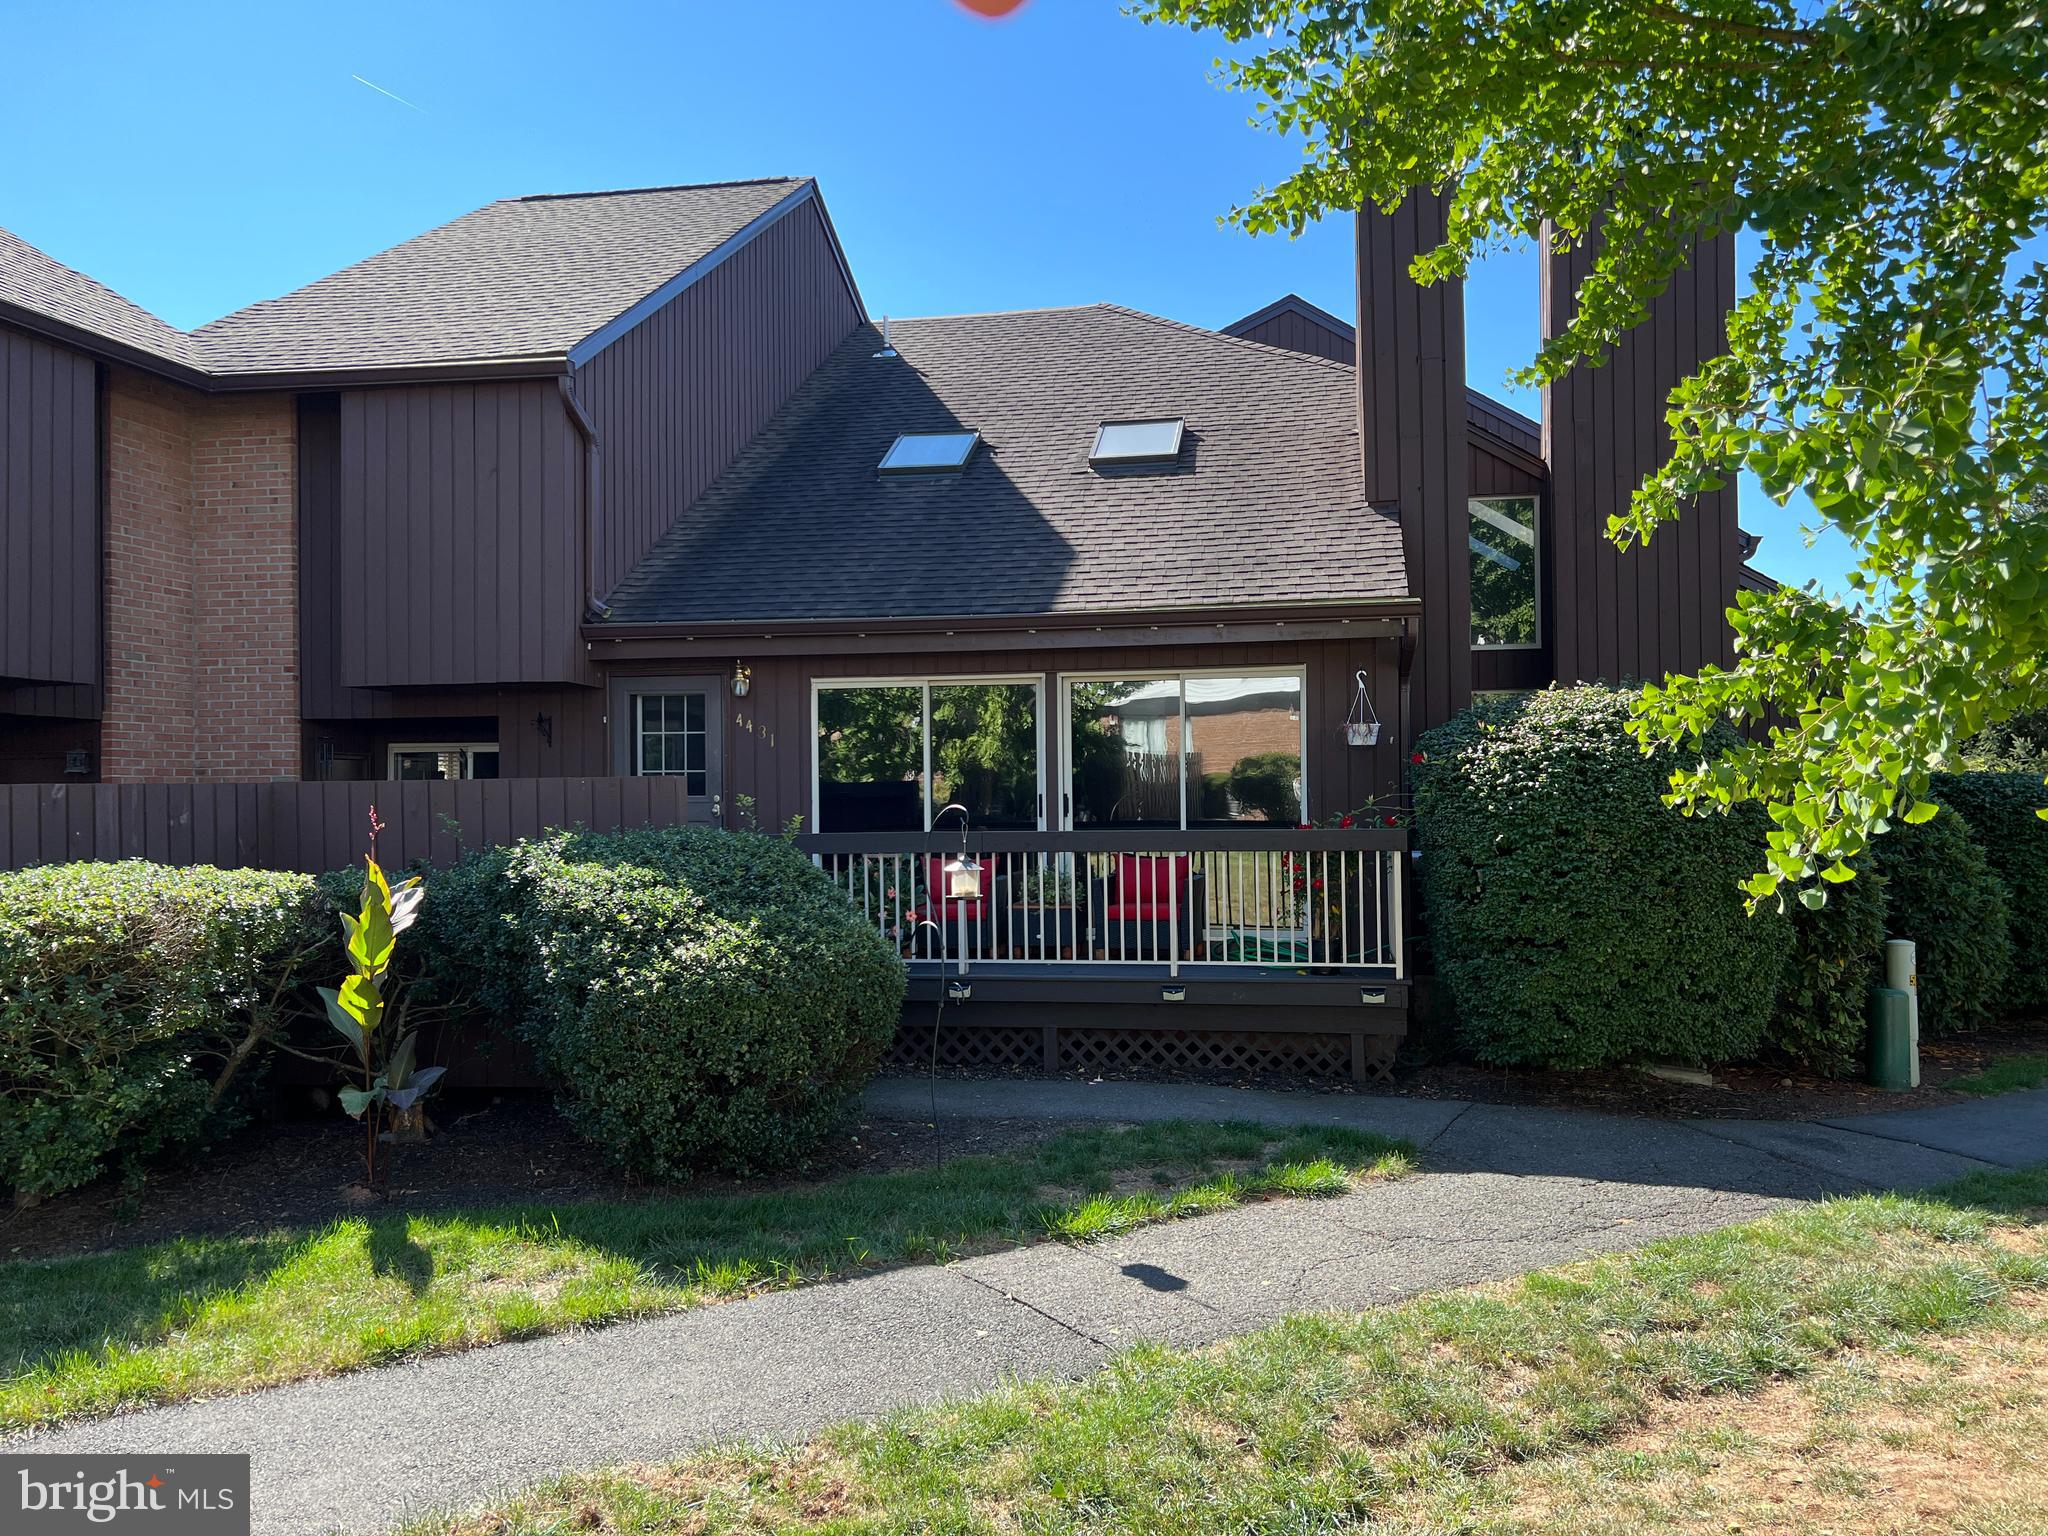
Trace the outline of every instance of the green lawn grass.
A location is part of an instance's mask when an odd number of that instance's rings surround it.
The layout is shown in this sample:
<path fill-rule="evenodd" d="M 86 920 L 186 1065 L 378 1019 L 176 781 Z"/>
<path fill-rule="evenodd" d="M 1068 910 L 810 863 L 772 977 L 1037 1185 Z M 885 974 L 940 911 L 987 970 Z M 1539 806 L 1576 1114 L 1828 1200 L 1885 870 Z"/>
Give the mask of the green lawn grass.
<path fill-rule="evenodd" d="M 1977 1094 L 1992 1094 L 2038 1088 L 2048 1084 L 2048 1052 L 2017 1056 L 2001 1061 L 1981 1073 L 1951 1081 L 1946 1086 L 1954 1090 Z"/>
<path fill-rule="evenodd" d="M 1867 1497 L 1860 1516 L 1826 1529 L 1890 1529 L 1927 1489 L 1896 1488 L 1868 1466 L 1890 1446 L 1888 1422 L 1841 1388 L 1845 1364 L 1927 1362 L 1960 1341 L 2029 1338 L 2035 1362 L 2048 1324 L 2048 1170 L 1975 1176 L 1928 1197 L 1871 1196 L 1835 1201 L 1743 1226 L 1359 1315 L 1308 1316 L 1199 1352 L 1141 1345 L 1082 1383 L 1040 1382 L 831 1432 L 804 1448 L 719 1450 L 673 1464 L 578 1475 L 484 1512 L 415 1523 L 412 1536 L 501 1536 L 594 1530 L 697 1536 L 720 1532 L 1017 1532 L 1195 1536 L 1218 1532 L 1429 1532 L 1804 1529 L 1774 1502 L 1793 1489 L 1743 1427 L 1745 1412 L 1791 1384 L 1822 1382 L 1872 1436 L 1863 1453 L 1843 1456 L 1827 1498 Z M 2040 1529 L 2034 1495 L 2000 1474 L 2038 1459 L 2039 1371 L 2025 1376 L 2031 1420 L 2005 1419 L 1994 1447 L 1988 1421 L 1955 1412 L 1958 1386 L 1932 1367 L 1916 1390 L 1933 1455 L 1927 1483 L 1947 1483 L 1969 1465 L 1985 1502 L 1966 1523 L 1920 1526 L 1989 1533 Z M 1656 1518 L 1623 1507 L 1659 1477 L 1680 1490 Z M 1677 1420 L 1700 1407 L 1725 1409 L 1727 1423 L 1696 1434 Z M 2019 1388 L 1994 1376 L 1982 1397 L 2014 1404 Z"/>
<path fill-rule="evenodd" d="M 74 1259 L 0 1264 L 0 1427 L 10 1428 L 336 1372 L 571 1327 L 665 1313 L 770 1287 L 801 1284 L 868 1265 L 941 1261 L 962 1251 L 1049 1237 L 1080 1241 L 1264 1196 L 1336 1194 L 1363 1178 L 1393 1176 L 1410 1166 L 1404 1144 L 1347 1129 L 1172 1123 L 1066 1132 L 1023 1154 L 958 1158 L 930 1170 L 861 1175 L 773 1193 L 358 1217 L 251 1238 L 193 1237 Z"/>

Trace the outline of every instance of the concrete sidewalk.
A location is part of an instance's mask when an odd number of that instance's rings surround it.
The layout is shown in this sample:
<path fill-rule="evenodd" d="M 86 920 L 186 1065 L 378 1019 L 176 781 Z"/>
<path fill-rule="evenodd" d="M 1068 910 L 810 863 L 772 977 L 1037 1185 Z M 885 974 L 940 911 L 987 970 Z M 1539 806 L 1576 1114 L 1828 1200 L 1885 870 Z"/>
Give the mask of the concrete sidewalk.
<path fill-rule="evenodd" d="M 1658 1121 L 1372 1096 L 1270 1094 L 1165 1084 L 940 1083 L 942 1117 L 1022 1116 L 1139 1120 L 1181 1117 L 1354 1125 L 1407 1137 L 1425 1150 L 1427 1172 L 1331 1201 L 1277 1202 L 1149 1229 L 1091 1248 L 1044 1245 L 937 1267 L 903 1268 L 655 1321 L 492 1348 L 239 1397 L 155 1410 L 7 1442 L 10 1451 L 253 1452 L 255 1530 L 279 1533 L 379 1530 L 428 1507 L 461 1505 L 574 1468 L 669 1457 L 724 1438 L 798 1438 L 835 1421 L 990 1387 L 1010 1376 L 1086 1374 L 1117 1349 L 1143 1338 L 1195 1344 L 1254 1329 L 1295 1311 L 1358 1308 L 1759 1216 L 1787 1202 L 1876 1187 L 1915 1187 L 1981 1168 L 2048 1160 L 2048 1092 L 1876 1120 L 1881 1126 Z M 873 1110 L 898 1117 L 928 1114 L 931 1089 L 924 1081 L 888 1081 L 870 1091 Z"/>

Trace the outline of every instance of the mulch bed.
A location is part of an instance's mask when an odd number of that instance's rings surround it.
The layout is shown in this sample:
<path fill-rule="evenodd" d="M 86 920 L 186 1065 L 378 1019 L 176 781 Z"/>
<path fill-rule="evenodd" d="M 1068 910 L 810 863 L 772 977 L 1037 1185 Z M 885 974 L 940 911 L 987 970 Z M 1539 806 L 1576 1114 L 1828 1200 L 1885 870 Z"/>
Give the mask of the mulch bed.
<path fill-rule="evenodd" d="M 1026 1147 L 1084 1122 L 1032 1118 L 948 1119 L 935 1129 L 918 1121 L 865 1118 L 802 1174 L 763 1182 L 706 1177 L 682 1186 L 655 1185 L 626 1176 L 572 1130 L 541 1093 L 449 1094 L 435 1104 L 438 1133 L 424 1146 L 393 1149 L 389 1178 L 375 1197 L 361 1190 L 360 1131 L 335 1110 L 258 1124 L 183 1167 L 155 1169 L 139 1189 L 125 1189 L 112 1179 L 36 1206 L 0 1215 L 0 1260 L 46 1257 L 149 1242 L 187 1234 L 233 1235 L 321 1225 L 351 1215 L 501 1205 L 644 1199 L 679 1194 L 760 1193 L 859 1172 L 928 1167 L 945 1158 Z M 2048 1021 L 1923 1042 L 1923 1087 L 1899 1094 L 1783 1069 L 1748 1067 L 1717 1070 L 1712 1087 L 1667 1082 L 1627 1069 L 1582 1072 L 1508 1071 L 1406 1054 L 1391 1085 L 1371 1086 L 1279 1075 L 1182 1074 L 1180 1079 L 1321 1094 L 1399 1095 L 1654 1116 L 1780 1119 L 1822 1118 L 1967 1101 L 1944 1085 L 2013 1055 L 2048 1052 Z M 953 1077 L 996 1075 L 946 1071 Z"/>
<path fill-rule="evenodd" d="M 1045 1140 L 1079 1122 L 1027 1118 L 945 1122 L 937 1132 L 924 1123 L 865 1118 L 803 1174 L 753 1182 L 708 1176 L 685 1185 L 660 1186 L 626 1176 L 573 1131 L 542 1094 L 451 1095 L 434 1106 L 437 1133 L 423 1146 L 388 1149 L 390 1176 L 374 1197 L 362 1190 L 361 1129 L 339 1113 L 255 1125 L 186 1166 L 154 1169 L 139 1189 L 125 1190 L 112 1178 L 35 1206 L 0 1214 L 0 1260 L 60 1256 L 192 1235 L 254 1234 L 285 1228 L 318 1228 L 343 1217 L 507 1205 L 633 1200 L 688 1194 L 763 1193 L 856 1173 L 929 1167 L 946 1158 L 1004 1151 Z"/>
<path fill-rule="evenodd" d="M 1666 1118 L 1819 1119 L 1971 1101 L 1975 1097 L 1945 1088 L 1952 1079 L 1978 1074 L 1997 1061 L 2019 1055 L 2048 1054 L 2048 1020 L 2022 1024 L 1922 1041 L 1922 1087 L 1906 1092 L 1886 1092 L 1857 1080 L 1829 1079 L 1785 1065 L 1717 1068 L 1712 1086 L 1670 1082 L 1628 1067 L 1575 1072 L 1493 1068 L 1438 1057 L 1411 1044 L 1397 1063 L 1393 1083 L 1368 1085 L 1280 1073 L 1161 1071 L 1056 1074 L 1067 1080 L 1193 1082 L 1315 1094 L 1384 1095 L 1556 1108 Z M 957 1078 L 1043 1078 L 1051 1075 L 1031 1070 L 1000 1071 L 941 1068 L 941 1075 Z"/>

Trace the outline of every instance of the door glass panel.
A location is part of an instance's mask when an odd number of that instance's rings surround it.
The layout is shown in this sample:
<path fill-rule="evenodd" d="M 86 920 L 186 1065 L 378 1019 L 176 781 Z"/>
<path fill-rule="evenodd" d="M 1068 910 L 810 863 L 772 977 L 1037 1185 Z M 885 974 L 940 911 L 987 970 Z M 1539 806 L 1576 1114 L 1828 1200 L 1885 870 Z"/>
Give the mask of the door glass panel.
<path fill-rule="evenodd" d="M 1072 819 L 1074 825 L 1180 827 L 1180 786 L 1177 762 L 1182 731 L 1181 686 L 1177 679 L 1143 678 L 1105 681 L 1073 681 L 1069 686 Z"/>
<path fill-rule="evenodd" d="M 706 699 L 702 691 L 682 694 L 647 694 L 634 696 L 634 771 L 641 776 L 684 776 L 686 794 L 701 797 L 707 793 L 707 760 Z"/>
<path fill-rule="evenodd" d="M 1302 731 L 1302 680 L 1296 676 L 1196 677 L 1185 680 L 1185 770 L 1189 825 L 1211 825 L 1250 822 L 1293 826 L 1303 818 Z"/>
<path fill-rule="evenodd" d="M 1038 751 L 1037 688 L 1027 683 L 936 685 L 931 688 L 931 747 L 932 781 L 929 812 L 934 816 L 950 802 L 964 805 L 974 826 L 1034 829 L 1038 824 Z"/>
<path fill-rule="evenodd" d="M 921 686 L 821 687 L 818 696 L 818 776 L 819 832 L 924 831 L 924 780 L 923 691 Z"/>

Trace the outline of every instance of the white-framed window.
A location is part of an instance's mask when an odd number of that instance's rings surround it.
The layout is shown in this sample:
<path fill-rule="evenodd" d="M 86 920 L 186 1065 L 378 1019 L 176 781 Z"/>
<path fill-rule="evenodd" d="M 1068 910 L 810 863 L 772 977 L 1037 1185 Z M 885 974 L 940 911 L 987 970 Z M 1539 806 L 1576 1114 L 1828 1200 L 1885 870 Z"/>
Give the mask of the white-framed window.
<path fill-rule="evenodd" d="M 415 742 L 391 744 L 388 754 L 388 778 L 394 780 L 426 781 L 437 780 L 494 779 L 499 777 L 499 743 Z"/>
<path fill-rule="evenodd" d="M 1306 676 L 1303 668 L 1160 672 L 1147 670 L 1062 676 L 1062 767 L 1061 822 L 1066 827 L 1121 826 L 1184 828 L 1247 823 L 1295 825 L 1306 818 Z"/>
<path fill-rule="evenodd" d="M 1042 825 L 1044 790 L 1041 762 L 1043 719 L 1040 677 L 994 675 L 957 677 L 816 679 L 813 683 L 812 825 L 821 833 L 928 830 L 939 811 L 952 802 L 964 806 L 976 827 L 1034 829 Z"/>
<path fill-rule="evenodd" d="M 1533 496 L 1471 498 L 1469 540 L 1472 647 L 1494 649 L 1532 649 L 1540 646 L 1542 621 L 1540 499 Z"/>

